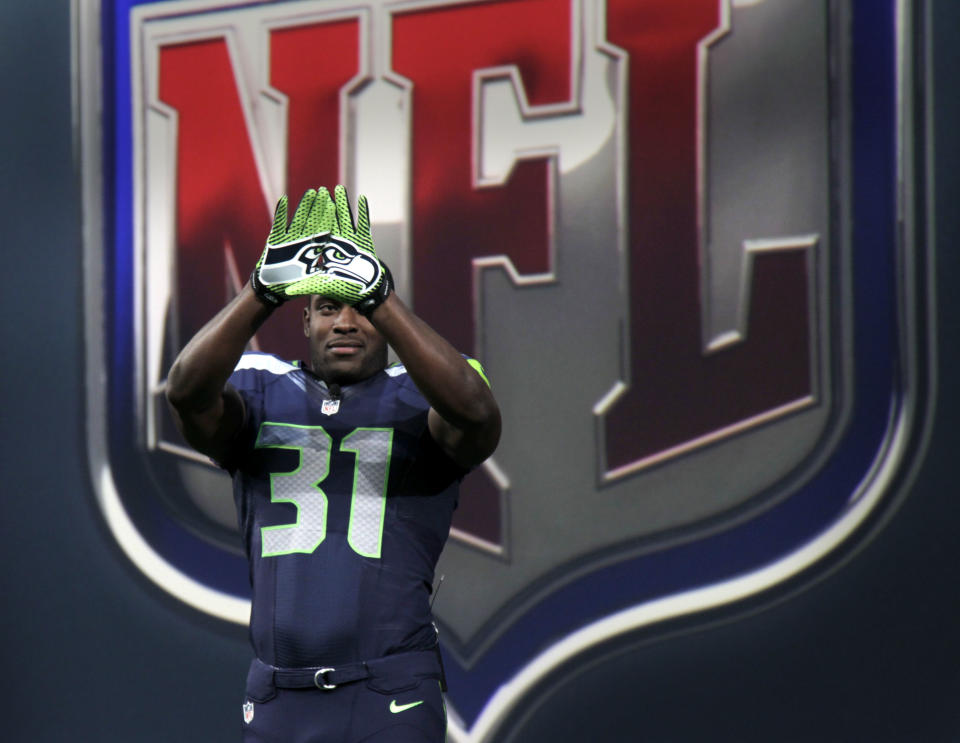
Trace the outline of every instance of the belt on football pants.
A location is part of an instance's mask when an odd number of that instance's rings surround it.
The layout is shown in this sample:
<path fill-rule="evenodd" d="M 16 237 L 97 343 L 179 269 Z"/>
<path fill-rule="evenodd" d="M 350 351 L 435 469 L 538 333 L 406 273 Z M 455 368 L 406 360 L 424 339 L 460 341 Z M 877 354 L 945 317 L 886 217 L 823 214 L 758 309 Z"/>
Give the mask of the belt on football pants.
<path fill-rule="evenodd" d="M 328 666 L 293 668 L 274 667 L 255 657 L 251 671 L 258 676 L 271 675 L 275 687 L 291 689 L 314 688 L 332 690 L 341 685 L 363 680 L 399 675 L 408 677 L 437 678 L 445 689 L 444 676 L 440 654 L 438 649 L 398 653 L 373 660 Z"/>

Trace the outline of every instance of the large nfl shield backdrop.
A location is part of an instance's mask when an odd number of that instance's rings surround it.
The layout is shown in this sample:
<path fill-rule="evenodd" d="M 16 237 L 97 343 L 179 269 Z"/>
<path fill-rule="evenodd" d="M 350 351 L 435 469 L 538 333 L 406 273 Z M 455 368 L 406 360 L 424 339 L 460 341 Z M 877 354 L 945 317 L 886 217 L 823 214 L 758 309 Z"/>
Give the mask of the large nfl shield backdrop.
<path fill-rule="evenodd" d="M 249 613 L 249 590 L 228 478 L 179 439 L 164 401 L 165 372 L 184 343 L 242 287 L 260 253 L 277 197 L 339 182 L 369 198 L 377 246 L 407 303 L 460 350 L 483 361 L 504 414 L 504 435 L 496 454 L 468 476 L 437 578 L 445 577 L 434 604 L 448 677 L 451 740 L 501 741 L 521 700 L 620 637 L 668 630 L 672 622 L 760 596 L 828 560 L 885 507 L 923 410 L 905 403 L 919 382 L 914 350 L 922 345 L 916 282 L 928 257 L 894 219 L 910 212 L 911 149 L 913 5 L 886 0 L 868 4 L 790 0 L 459 0 L 234 2 L 105 0 L 77 6 L 85 204 L 93 219 L 86 240 L 88 408 L 101 421 L 88 440 L 99 506 L 124 555 L 174 602 L 228 624 L 243 625 Z M 251 345 L 294 360 L 304 353 L 298 306 L 283 308 Z M 853 212 L 867 204 L 877 219 L 853 221 Z"/>

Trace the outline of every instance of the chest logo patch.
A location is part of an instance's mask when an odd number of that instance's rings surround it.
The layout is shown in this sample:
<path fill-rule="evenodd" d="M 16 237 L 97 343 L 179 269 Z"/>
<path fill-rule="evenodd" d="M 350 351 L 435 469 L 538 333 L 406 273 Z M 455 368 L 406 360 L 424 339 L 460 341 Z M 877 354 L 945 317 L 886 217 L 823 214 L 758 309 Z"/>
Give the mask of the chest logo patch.
<path fill-rule="evenodd" d="M 340 405 L 340 400 L 326 400 L 322 402 L 321 411 L 324 415 L 332 416 L 338 412 Z"/>

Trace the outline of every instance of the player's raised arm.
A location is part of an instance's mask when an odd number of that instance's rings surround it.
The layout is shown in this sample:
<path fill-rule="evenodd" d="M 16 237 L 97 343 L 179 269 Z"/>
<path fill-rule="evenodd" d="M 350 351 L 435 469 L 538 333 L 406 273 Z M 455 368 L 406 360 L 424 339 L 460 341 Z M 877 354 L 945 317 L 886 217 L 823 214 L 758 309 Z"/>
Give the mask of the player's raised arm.
<path fill-rule="evenodd" d="M 478 464 L 491 455 L 499 442 L 501 427 L 500 411 L 489 386 L 479 369 L 475 368 L 429 325 L 409 310 L 395 294 L 391 294 L 370 316 L 372 324 L 384 335 L 431 406 L 428 421 L 432 436 L 455 462 L 467 468 Z"/>
<path fill-rule="evenodd" d="M 372 241 L 367 200 L 364 196 L 359 196 L 355 226 L 344 187 L 335 188 L 336 222 L 333 232 L 358 254 L 352 261 L 350 271 L 356 263 L 370 272 L 363 283 L 349 278 L 336 287 L 331 278 L 319 292 L 352 305 L 367 318 L 384 337 L 404 364 L 408 373 L 431 406 L 428 421 L 432 436 L 454 461 L 466 467 L 474 466 L 492 454 L 500 438 L 501 422 L 499 409 L 485 377 L 423 320 L 415 315 L 393 292 L 390 272 L 377 256 Z"/>
<path fill-rule="evenodd" d="M 197 450 L 219 460 L 226 453 L 226 449 L 242 422 L 244 413 L 242 399 L 226 382 L 254 333 L 274 309 L 258 300 L 249 284 L 237 296 L 196 334 L 179 353 L 168 375 L 165 392 L 177 425 L 187 442 Z"/>
<path fill-rule="evenodd" d="M 327 236 L 335 215 L 332 201 L 327 189 L 308 190 L 303 197 L 291 222 L 287 226 L 287 197 L 283 196 L 278 202 L 272 227 L 264 251 L 244 289 L 191 339 L 176 358 L 167 378 L 166 395 L 181 433 L 194 448 L 216 459 L 221 459 L 243 420 L 243 401 L 227 381 L 252 337 L 274 309 L 293 296 L 311 293 L 310 274 L 317 270 L 307 258 L 319 261 L 316 238 Z"/>

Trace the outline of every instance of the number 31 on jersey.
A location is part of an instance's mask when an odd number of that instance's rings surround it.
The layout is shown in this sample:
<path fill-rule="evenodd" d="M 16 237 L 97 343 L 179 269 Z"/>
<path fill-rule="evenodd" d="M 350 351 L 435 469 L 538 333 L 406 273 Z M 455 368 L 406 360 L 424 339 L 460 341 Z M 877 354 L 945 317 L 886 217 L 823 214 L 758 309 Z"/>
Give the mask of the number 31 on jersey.
<path fill-rule="evenodd" d="M 297 520 L 293 524 L 261 527 L 261 556 L 266 557 L 295 553 L 312 553 L 326 538 L 328 499 L 321 486 L 328 475 L 333 440 L 323 427 L 266 422 L 261 427 L 255 448 L 289 449 L 299 452 L 298 468 L 288 472 L 271 473 L 271 503 L 293 503 L 297 508 Z M 355 552 L 364 557 L 380 558 L 387 486 L 393 439 L 393 428 L 357 428 L 341 440 L 339 451 L 354 454 L 355 461 L 348 533 L 348 543 Z"/>

